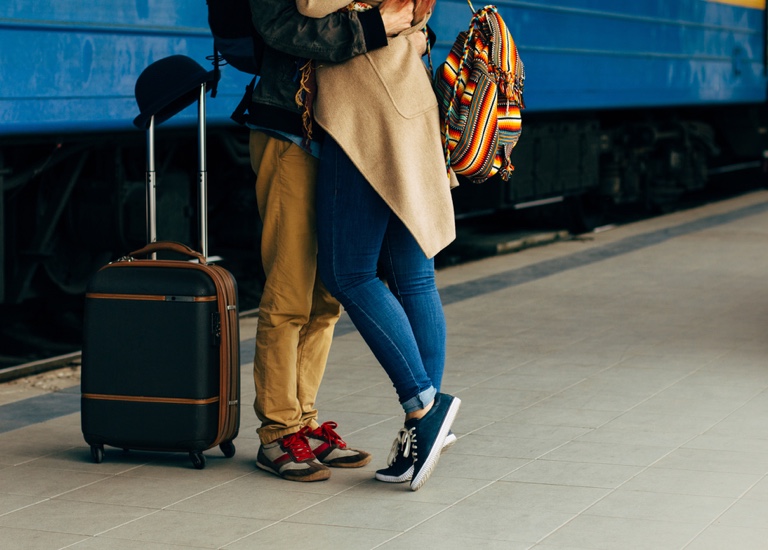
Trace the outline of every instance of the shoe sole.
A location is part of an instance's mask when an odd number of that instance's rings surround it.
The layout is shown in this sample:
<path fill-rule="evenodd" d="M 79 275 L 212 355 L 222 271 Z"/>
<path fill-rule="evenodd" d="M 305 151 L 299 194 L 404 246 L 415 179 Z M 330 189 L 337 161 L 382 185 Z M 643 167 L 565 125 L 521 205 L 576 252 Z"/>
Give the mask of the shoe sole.
<path fill-rule="evenodd" d="M 454 397 L 444 419 L 435 442 L 429 455 L 426 459 L 418 474 L 411 480 L 411 490 L 416 491 L 422 487 L 430 477 L 438 462 L 443 450 L 443 445 L 457 414 L 461 404 L 461 400 L 457 397 Z"/>
<path fill-rule="evenodd" d="M 411 481 L 413 474 L 413 465 L 408 470 L 399 476 L 389 476 L 382 474 L 376 473 L 375 478 L 380 481 L 390 483 L 402 483 L 407 481 Z M 442 448 L 441 453 L 445 452 L 458 441 L 455 435 L 449 440 L 447 435 Z"/>
<path fill-rule="evenodd" d="M 319 461 L 324 465 L 329 467 L 340 468 L 359 468 L 364 466 L 368 464 L 372 459 L 372 455 L 369 455 L 364 458 L 356 462 L 351 462 L 347 463 L 343 462 L 327 462 Z"/>
<path fill-rule="evenodd" d="M 376 473 L 374 478 L 380 481 L 388 483 L 402 483 L 411 480 L 413 473 L 413 465 L 409 469 L 399 476 L 390 476 L 383 474 Z"/>
<path fill-rule="evenodd" d="M 275 475 L 285 480 L 301 482 L 308 482 L 321 481 L 329 479 L 331 474 L 330 470 L 325 469 L 317 470 L 313 474 L 294 476 L 296 475 L 284 475 L 270 466 L 263 464 L 257 461 L 256 464 L 257 468 Z"/>

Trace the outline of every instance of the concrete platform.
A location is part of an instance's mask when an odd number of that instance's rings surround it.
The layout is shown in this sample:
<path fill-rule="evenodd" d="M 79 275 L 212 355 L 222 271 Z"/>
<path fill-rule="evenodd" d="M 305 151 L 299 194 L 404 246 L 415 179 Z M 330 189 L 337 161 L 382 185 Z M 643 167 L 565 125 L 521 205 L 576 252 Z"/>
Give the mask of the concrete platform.
<path fill-rule="evenodd" d="M 334 470 L 330 481 L 306 484 L 284 481 L 253 467 L 258 444 L 250 373 L 255 320 L 243 319 L 243 425 L 231 460 L 211 449 L 205 470 L 193 470 L 186 454 L 127 453 L 108 448 L 104 463 L 94 464 L 80 433 L 77 379 L 64 376 L 55 389 L 22 382 L 0 385 L 0 540 L 7 549 L 143 549 L 222 548 L 233 549 L 468 549 L 540 550 L 713 549 L 768 549 L 768 190 L 759 192 L 570 240 L 440 270 L 438 277 L 449 326 L 448 361 L 443 389 L 464 400 L 454 428 L 460 440 L 442 458 L 433 476 L 419 492 L 373 480 L 373 472 L 384 465 L 391 442 L 402 420 L 393 388 L 346 316 L 341 320 L 319 401 L 321 421 L 334 420 L 348 443 L 375 453 L 373 463 L 360 470 Z"/>

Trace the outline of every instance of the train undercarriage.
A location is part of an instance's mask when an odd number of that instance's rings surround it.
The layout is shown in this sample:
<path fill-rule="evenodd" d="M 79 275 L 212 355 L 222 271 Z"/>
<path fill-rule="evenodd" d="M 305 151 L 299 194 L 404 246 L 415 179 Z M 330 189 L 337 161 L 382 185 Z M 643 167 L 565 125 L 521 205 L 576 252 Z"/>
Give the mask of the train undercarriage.
<path fill-rule="evenodd" d="M 511 218 L 518 211 L 557 206 L 563 225 L 576 234 L 610 222 L 615 209 L 632 204 L 651 214 L 674 209 L 684 195 L 704 189 L 721 175 L 743 169 L 763 178 L 768 135 L 764 105 L 705 110 L 659 110 L 547 115 L 525 117 L 522 139 L 513 153 L 514 174 L 508 183 L 496 178 L 479 185 L 466 182 L 454 191 L 457 220 L 492 214 Z M 3 333 L 0 337 L 0 356 L 17 354 L 16 348 L 34 346 L 39 338 L 27 328 L 45 318 L 48 342 L 60 340 L 62 352 L 78 341 L 83 293 L 91 276 L 101 266 L 145 244 L 145 147 L 143 133 L 15 139 L 0 144 L 0 306 Z M 248 154 L 248 131 L 234 127 L 208 129 L 209 251 L 237 276 L 255 283 L 240 285 L 241 310 L 257 306 L 262 277 L 258 249 L 260 230 Z M 196 141 L 185 130 L 159 130 L 157 159 L 158 239 L 196 244 Z"/>

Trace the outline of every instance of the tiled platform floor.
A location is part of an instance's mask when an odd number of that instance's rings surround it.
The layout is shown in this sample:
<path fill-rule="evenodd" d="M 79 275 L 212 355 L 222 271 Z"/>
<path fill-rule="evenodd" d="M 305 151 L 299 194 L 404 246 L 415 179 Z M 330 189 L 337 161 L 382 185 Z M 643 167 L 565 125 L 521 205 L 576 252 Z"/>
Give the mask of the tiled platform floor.
<path fill-rule="evenodd" d="M 347 441 L 376 454 L 373 463 L 362 470 L 335 470 L 328 482 L 304 484 L 283 481 L 253 467 L 257 448 L 250 376 L 254 321 L 244 320 L 242 429 L 234 459 L 224 459 L 217 450 L 207 451 L 208 467 L 194 471 L 186 455 L 109 451 L 103 464 L 93 464 L 81 436 L 78 412 L 19 425 L 0 434 L 0 547 L 10 549 L 142 549 L 221 548 L 234 549 L 538 549 L 542 550 L 633 549 L 768 549 L 768 192 L 763 191 L 588 236 L 439 271 L 449 328 L 448 363 L 443 389 L 462 397 L 463 405 L 454 428 L 460 440 L 442 459 L 430 481 L 418 492 L 374 481 L 372 472 L 383 465 L 401 417 L 394 391 L 357 333 L 342 320 L 319 401 L 322 419 L 337 421 Z M 31 390 L 4 397 L 2 407 L 31 408 L 41 399 Z"/>

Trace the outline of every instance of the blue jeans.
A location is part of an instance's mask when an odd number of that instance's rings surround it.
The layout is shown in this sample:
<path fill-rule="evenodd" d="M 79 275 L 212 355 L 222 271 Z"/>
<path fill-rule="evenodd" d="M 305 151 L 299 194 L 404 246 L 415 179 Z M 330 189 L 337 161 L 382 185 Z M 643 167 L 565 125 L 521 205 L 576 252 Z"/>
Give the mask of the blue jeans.
<path fill-rule="evenodd" d="M 431 402 L 441 383 L 445 361 L 446 323 L 434 276 L 434 261 L 427 258 L 408 230 L 375 191 L 330 136 L 326 135 L 321 156 L 317 187 L 318 268 L 321 280 L 334 297 L 342 304 L 360 333 L 390 378 L 406 413 L 420 409 Z M 381 281 L 378 270 L 387 283 Z"/>

